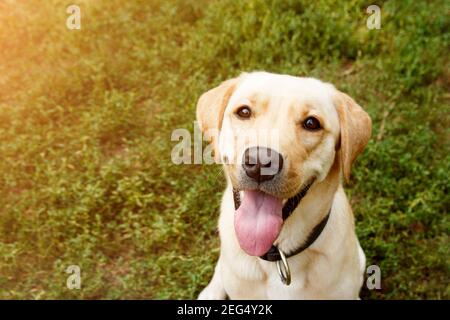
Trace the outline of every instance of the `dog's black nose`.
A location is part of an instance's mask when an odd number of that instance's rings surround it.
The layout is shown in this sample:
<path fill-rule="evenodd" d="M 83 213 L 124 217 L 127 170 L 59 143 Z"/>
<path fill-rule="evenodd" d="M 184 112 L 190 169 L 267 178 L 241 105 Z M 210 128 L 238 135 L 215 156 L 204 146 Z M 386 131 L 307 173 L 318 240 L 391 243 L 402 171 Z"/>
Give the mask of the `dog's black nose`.
<path fill-rule="evenodd" d="M 247 149 L 244 153 L 243 158 L 242 165 L 247 175 L 251 178 L 259 182 L 262 182 L 270 180 L 282 170 L 283 164 L 283 157 L 279 153 L 272 149 L 263 147 L 252 147 Z"/>

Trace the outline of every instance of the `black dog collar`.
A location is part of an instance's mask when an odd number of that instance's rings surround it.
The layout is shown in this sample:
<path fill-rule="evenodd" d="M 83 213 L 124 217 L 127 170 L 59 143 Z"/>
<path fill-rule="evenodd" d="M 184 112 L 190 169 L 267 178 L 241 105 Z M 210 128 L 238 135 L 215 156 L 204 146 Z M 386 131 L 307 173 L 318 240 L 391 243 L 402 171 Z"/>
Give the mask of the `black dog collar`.
<path fill-rule="evenodd" d="M 286 259 L 300 253 L 312 245 L 317 238 L 318 238 L 325 227 L 329 218 L 331 211 L 331 207 L 328 214 L 316 225 L 308 236 L 305 242 L 301 245 L 295 250 L 285 255 Z M 306 195 L 308 191 L 314 182 L 313 180 L 303 188 L 294 196 L 288 199 L 282 209 L 282 217 L 285 221 L 294 211 L 297 207 L 300 202 Z M 268 252 L 267 252 L 262 256 L 260 258 L 267 261 L 278 261 L 282 260 L 279 249 L 276 246 L 272 245 Z M 233 188 L 233 197 L 236 211 L 241 204 L 239 191 Z"/>

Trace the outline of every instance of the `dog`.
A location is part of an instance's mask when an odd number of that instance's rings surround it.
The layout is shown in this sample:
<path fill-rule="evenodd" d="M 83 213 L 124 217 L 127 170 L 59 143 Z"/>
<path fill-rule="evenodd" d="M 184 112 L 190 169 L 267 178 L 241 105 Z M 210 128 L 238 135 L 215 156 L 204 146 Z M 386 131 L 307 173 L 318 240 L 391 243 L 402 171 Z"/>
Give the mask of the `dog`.
<path fill-rule="evenodd" d="M 197 121 L 202 132 L 212 140 L 215 157 L 223 166 L 228 186 L 223 195 L 219 220 L 220 254 L 212 279 L 199 295 L 200 299 L 357 299 L 364 280 L 365 256 L 356 235 L 353 213 L 342 186 L 342 180 L 349 181 L 351 166 L 371 138 L 371 118 L 349 95 L 338 90 L 332 85 L 313 78 L 258 72 L 245 73 L 225 82 L 203 94 L 197 104 Z"/>

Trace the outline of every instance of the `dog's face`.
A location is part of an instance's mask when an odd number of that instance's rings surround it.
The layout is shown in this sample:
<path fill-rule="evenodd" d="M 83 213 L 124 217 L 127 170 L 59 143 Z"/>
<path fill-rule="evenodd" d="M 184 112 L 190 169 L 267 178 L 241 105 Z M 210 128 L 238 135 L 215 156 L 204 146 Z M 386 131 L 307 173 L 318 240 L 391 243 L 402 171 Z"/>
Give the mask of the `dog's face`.
<path fill-rule="evenodd" d="M 297 193 L 301 186 L 314 177 L 320 180 L 326 177 L 335 157 L 335 146 L 339 139 L 339 119 L 330 94 L 333 88 L 314 79 L 309 79 L 278 75 L 256 73 L 245 76 L 230 98 L 224 112 L 221 132 L 219 138 L 219 154 L 226 160 L 233 160 L 225 166 L 233 185 L 239 189 L 257 189 L 281 198 L 287 198 Z M 260 172 L 253 173 L 254 167 L 260 165 Z"/>
<path fill-rule="evenodd" d="M 341 165 L 346 178 L 348 178 L 351 164 L 364 147 L 370 137 L 371 123 L 369 116 L 351 98 L 335 89 L 332 85 L 310 78 L 303 78 L 259 72 L 254 72 L 228 81 L 204 94 L 199 101 L 197 115 L 200 126 L 203 131 L 220 129 L 214 141 L 216 152 L 224 164 L 226 172 L 235 188 L 241 190 L 259 190 L 279 198 L 285 199 L 294 195 L 306 184 L 313 179 L 320 181 L 325 179 L 336 158 L 336 153 L 340 152 Z"/>

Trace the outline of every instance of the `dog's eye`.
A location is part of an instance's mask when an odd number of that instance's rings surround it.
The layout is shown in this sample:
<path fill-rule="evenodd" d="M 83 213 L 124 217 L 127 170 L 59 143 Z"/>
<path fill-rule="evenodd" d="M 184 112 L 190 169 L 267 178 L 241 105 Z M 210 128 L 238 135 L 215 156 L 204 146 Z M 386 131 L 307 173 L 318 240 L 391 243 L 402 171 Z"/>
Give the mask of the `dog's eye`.
<path fill-rule="evenodd" d="M 247 119 L 250 118 L 251 114 L 251 111 L 249 107 L 247 106 L 241 106 L 236 110 L 236 114 L 241 118 L 243 119 Z"/>
<path fill-rule="evenodd" d="M 303 123 L 303 127 L 307 130 L 314 131 L 321 129 L 321 126 L 319 120 L 314 117 L 307 117 Z"/>

